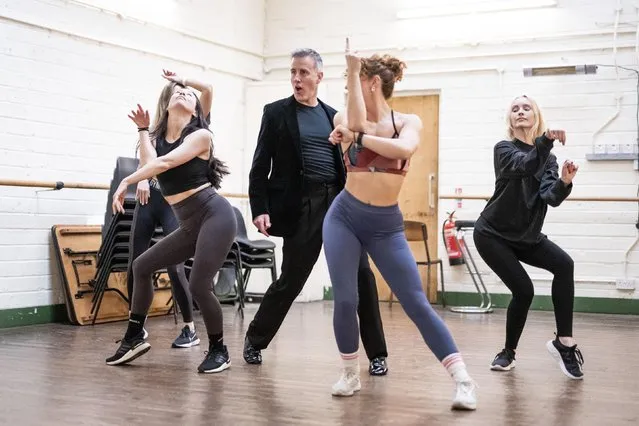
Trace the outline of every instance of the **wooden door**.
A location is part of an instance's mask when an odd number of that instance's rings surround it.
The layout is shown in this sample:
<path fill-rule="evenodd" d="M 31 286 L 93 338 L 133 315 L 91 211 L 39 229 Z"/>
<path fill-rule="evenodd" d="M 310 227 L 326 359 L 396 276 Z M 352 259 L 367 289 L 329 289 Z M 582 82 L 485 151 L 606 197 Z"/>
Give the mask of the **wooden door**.
<path fill-rule="evenodd" d="M 432 260 L 437 258 L 437 239 L 441 237 L 438 232 L 437 218 L 438 196 L 438 171 L 439 95 L 424 95 L 420 96 L 394 97 L 389 103 L 394 110 L 418 115 L 421 119 L 423 124 L 420 146 L 412 158 L 409 171 L 405 179 L 400 196 L 399 204 L 405 220 L 413 220 L 425 222 L 428 232 L 428 246 Z M 438 275 L 436 266 L 431 267 L 430 288 L 427 288 L 427 268 L 420 266 L 420 274 L 422 278 L 422 285 L 430 302 L 434 304 L 437 300 Z M 377 282 L 377 287 L 380 301 L 388 301 L 391 295 L 390 288 L 374 265 L 373 269 Z M 414 255 L 417 260 L 426 260 L 423 243 L 410 243 Z"/>

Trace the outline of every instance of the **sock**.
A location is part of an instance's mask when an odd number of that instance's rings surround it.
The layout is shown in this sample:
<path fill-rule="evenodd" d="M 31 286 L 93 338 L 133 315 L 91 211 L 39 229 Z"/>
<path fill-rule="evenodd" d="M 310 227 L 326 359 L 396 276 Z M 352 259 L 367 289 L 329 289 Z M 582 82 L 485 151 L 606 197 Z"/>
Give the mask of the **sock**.
<path fill-rule="evenodd" d="M 466 366 L 460 353 L 454 353 L 449 355 L 442 360 L 442 364 L 453 378 L 457 382 L 464 382 L 471 381 L 471 378 L 466 370 Z"/>
<path fill-rule="evenodd" d="M 194 332 L 195 330 L 195 326 L 193 321 L 189 322 L 185 322 L 185 326 L 188 326 L 191 332 Z"/>
<path fill-rule="evenodd" d="M 224 347 L 223 342 L 223 333 L 221 332 L 217 334 L 210 334 L 208 335 L 209 339 L 209 346 L 210 350 L 223 350 Z"/>
<path fill-rule="evenodd" d="M 131 313 L 129 318 L 128 327 L 124 337 L 126 340 L 130 340 L 139 335 L 143 333 L 143 329 L 146 319 L 146 315 L 140 315 Z"/>
<path fill-rule="evenodd" d="M 359 369 L 359 356 L 358 351 L 350 354 L 346 354 L 340 353 L 342 361 L 342 367 L 346 370 L 358 373 Z"/>

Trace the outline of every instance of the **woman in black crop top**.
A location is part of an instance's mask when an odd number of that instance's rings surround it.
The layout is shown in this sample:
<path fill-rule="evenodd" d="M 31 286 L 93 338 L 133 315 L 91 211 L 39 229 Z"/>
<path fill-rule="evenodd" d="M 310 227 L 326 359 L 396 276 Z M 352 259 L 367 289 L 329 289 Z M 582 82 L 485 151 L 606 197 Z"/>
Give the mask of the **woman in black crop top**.
<path fill-rule="evenodd" d="M 132 264 L 141 254 L 149 248 L 156 227 L 161 226 L 166 236 L 180 227 L 171 207 L 163 197 L 156 178 L 141 180 L 137 185 L 136 197 L 138 201 L 135 207 L 131 232 L 129 265 L 127 273 L 127 286 L 129 297 L 133 295 L 133 277 Z M 199 344 L 200 340 L 196 333 L 193 318 L 193 305 L 183 262 L 178 264 L 167 266 L 167 273 L 171 282 L 175 299 L 183 318 L 184 324 L 178 337 L 173 341 L 172 348 L 188 348 Z M 151 130 L 155 129 L 166 112 L 170 99 L 176 88 L 191 87 L 200 92 L 200 100 L 204 115 L 208 118 L 211 108 L 213 91 L 210 85 L 191 78 L 181 78 L 171 71 L 163 70 L 163 77 L 169 81 L 164 87 L 159 97 Z M 144 166 L 149 159 L 141 158 L 140 167 Z M 136 158 L 139 150 L 139 140 L 136 149 Z"/>
<path fill-rule="evenodd" d="M 476 223 L 474 231 L 474 242 L 479 253 L 486 263 L 513 293 L 507 313 L 505 348 L 493 359 L 491 370 L 508 371 L 515 367 L 515 352 L 525 324 L 534 293 L 533 283 L 520 262 L 549 271 L 554 275 L 552 283 L 552 297 L 557 327 L 556 338 L 547 342 L 546 347 L 558 363 L 564 374 L 573 379 L 583 379 L 582 366 L 583 358 L 572 336 L 574 291 L 574 263 L 569 255 L 546 237 L 541 231 L 548 206 L 558 207 L 570 193 L 578 166 L 569 161 L 564 162 L 560 176 L 556 158 L 551 152 L 555 139 L 565 145 L 565 132 L 561 130 L 546 130 L 542 115 L 535 101 L 523 95 L 512 102 L 508 118 L 508 133 L 510 140 L 498 142 L 494 147 L 495 191 Z"/>
<path fill-rule="evenodd" d="M 230 358 L 226 347 L 223 343 L 221 305 L 210 289 L 215 275 L 223 265 L 236 235 L 237 225 L 234 212 L 230 203 L 215 191 L 228 171 L 223 163 L 213 155 L 212 135 L 208 128 L 200 102 L 191 89 L 180 87 L 172 94 L 166 111 L 151 134 L 148 133 L 149 115 L 140 107 L 129 116 L 139 128 L 141 156 L 147 160 L 144 166 L 123 180 L 113 196 L 113 212 L 123 211 L 122 205 L 127 186 L 157 175 L 164 198 L 171 206 L 179 222 L 179 228 L 150 248 L 133 262 L 134 290 L 128 327 L 119 347 L 114 355 L 106 359 L 108 365 L 118 365 L 127 363 L 147 352 L 151 346 L 144 339 L 144 324 L 148 310 L 153 300 L 152 274 L 160 268 L 179 263 L 193 257 L 193 265 L 189 279 L 189 288 L 200 309 L 209 337 L 209 351 L 197 370 L 202 373 L 217 373 L 230 367 Z"/>

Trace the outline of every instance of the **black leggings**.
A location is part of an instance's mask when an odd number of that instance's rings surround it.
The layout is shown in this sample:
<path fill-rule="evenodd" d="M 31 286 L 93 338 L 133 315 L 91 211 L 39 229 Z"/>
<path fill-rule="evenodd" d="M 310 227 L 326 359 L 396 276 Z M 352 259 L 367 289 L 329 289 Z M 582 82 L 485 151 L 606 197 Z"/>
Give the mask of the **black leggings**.
<path fill-rule="evenodd" d="M 132 304 L 133 286 L 134 280 L 132 270 L 132 264 L 138 257 L 148 249 L 155 230 L 159 224 L 162 228 L 165 236 L 178 229 L 179 223 L 170 206 L 166 201 L 160 191 L 152 188 L 150 194 L 149 201 L 146 205 L 142 205 L 138 202 L 135 207 L 131 232 L 129 266 L 127 276 L 127 287 L 130 300 L 128 305 Z M 188 281 L 185 274 L 184 262 L 174 265 L 167 266 L 167 272 L 173 288 L 174 296 L 182 314 L 184 322 L 193 322 L 193 307 L 191 295 L 188 289 Z"/>
<path fill-rule="evenodd" d="M 232 207 L 225 198 L 217 194 L 213 188 L 209 187 L 171 206 L 179 222 L 179 228 L 146 251 L 133 262 L 133 273 L 135 282 L 132 304 L 132 313 L 138 315 L 146 315 L 153 299 L 152 274 L 159 269 L 171 265 L 177 264 L 193 257 L 193 264 L 189 279 L 189 289 L 200 310 L 209 335 L 222 333 L 222 311 L 219 302 L 212 291 L 214 276 L 222 267 L 236 236 L 237 226 L 235 215 Z"/>
<path fill-rule="evenodd" d="M 539 243 L 531 245 L 516 244 L 500 238 L 475 230 L 474 235 L 475 246 L 481 257 L 510 290 L 512 294 L 512 299 L 508 307 L 507 315 L 505 348 L 515 350 L 518 344 L 527 318 L 527 314 L 534 295 L 533 283 L 520 262 L 549 271 L 554 275 L 552 283 L 552 295 L 558 336 L 565 337 L 572 337 L 574 293 L 574 263 L 571 257 L 553 242 L 544 237 Z"/>

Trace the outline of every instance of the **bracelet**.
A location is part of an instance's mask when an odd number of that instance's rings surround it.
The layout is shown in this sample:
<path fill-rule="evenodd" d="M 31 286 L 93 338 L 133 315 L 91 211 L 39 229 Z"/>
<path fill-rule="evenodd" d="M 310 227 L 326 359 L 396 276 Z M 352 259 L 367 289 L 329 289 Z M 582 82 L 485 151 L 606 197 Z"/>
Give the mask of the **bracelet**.
<path fill-rule="evenodd" d="M 138 130 L 138 132 L 144 131 L 148 131 L 149 129 L 149 127 L 139 127 Z"/>

